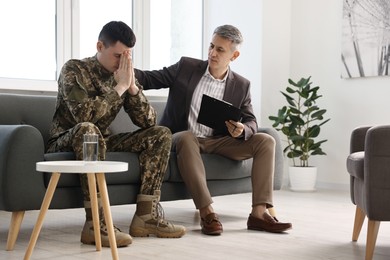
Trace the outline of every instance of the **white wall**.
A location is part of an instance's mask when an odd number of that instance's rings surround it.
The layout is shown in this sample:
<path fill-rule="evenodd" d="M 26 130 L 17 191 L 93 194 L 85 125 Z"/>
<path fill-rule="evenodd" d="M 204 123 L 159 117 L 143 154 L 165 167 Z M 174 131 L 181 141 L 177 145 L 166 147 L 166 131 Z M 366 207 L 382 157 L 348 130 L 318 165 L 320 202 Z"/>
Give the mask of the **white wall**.
<path fill-rule="evenodd" d="M 285 98 L 279 92 L 286 84 L 290 74 L 291 38 L 290 32 L 291 30 L 291 0 L 263 0 L 262 25 L 262 63 L 261 84 L 262 92 L 260 125 L 265 126 L 272 127 L 272 123 L 268 118 L 269 115 L 275 115 L 283 102 Z M 287 175 L 288 162 L 286 158 L 285 163 L 285 175 L 284 186 L 288 185 L 288 173 Z"/>
<path fill-rule="evenodd" d="M 356 127 L 362 125 L 387 124 L 390 120 L 388 113 L 390 106 L 389 98 L 390 94 L 390 79 L 386 77 L 379 77 L 348 79 L 341 79 L 341 36 L 342 0 L 263 0 L 263 20 L 263 45 L 262 112 L 262 125 L 272 125 L 267 118 L 270 113 L 275 114 L 280 105 L 281 99 L 278 91 L 284 90 L 287 82 L 287 77 L 297 79 L 311 75 L 313 83 L 321 87 L 320 92 L 324 97 L 318 102 L 320 106 L 327 109 L 331 121 L 322 127 L 322 138 L 328 139 L 323 148 L 328 155 L 313 157 L 312 164 L 319 167 L 318 186 L 338 188 L 348 188 L 349 180 L 345 162 L 349 151 L 349 140 L 351 131 Z M 290 15 L 285 12 L 280 12 L 291 5 L 291 13 L 290 22 L 284 22 Z M 286 59 L 279 58 L 279 48 Z M 290 56 L 284 52 L 286 48 L 290 48 Z M 278 42 L 286 39 L 286 44 Z M 286 74 L 286 66 L 290 68 Z"/>

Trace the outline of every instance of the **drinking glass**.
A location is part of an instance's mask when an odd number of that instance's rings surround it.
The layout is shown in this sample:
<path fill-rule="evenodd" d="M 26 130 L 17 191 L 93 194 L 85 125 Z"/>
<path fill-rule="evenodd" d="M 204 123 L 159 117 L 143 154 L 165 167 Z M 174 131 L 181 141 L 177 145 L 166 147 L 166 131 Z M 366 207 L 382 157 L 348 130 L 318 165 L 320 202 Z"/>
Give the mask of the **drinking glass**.
<path fill-rule="evenodd" d="M 98 141 L 99 135 L 95 134 L 84 134 L 83 151 L 83 160 L 86 161 L 90 162 L 94 162 L 98 160 Z"/>

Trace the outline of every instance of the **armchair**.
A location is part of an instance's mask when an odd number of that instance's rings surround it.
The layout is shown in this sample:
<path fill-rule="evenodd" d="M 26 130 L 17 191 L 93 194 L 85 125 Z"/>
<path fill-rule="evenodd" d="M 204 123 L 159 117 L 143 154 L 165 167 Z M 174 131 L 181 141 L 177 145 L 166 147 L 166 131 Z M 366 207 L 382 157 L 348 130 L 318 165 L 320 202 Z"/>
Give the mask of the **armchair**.
<path fill-rule="evenodd" d="M 374 251 L 379 228 L 381 221 L 390 221 L 390 125 L 382 125 L 373 127 L 367 126 L 361 127 L 354 129 L 351 135 L 350 146 L 350 154 L 347 159 L 347 170 L 350 175 L 350 192 L 352 203 L 356 205 L 355 218 L 352 239 L 355 243 L 359 236 L 366 215 L 368 219 L 368 225 L 366 247 L 366 260 L 371 260 L 373 256 Z"/>

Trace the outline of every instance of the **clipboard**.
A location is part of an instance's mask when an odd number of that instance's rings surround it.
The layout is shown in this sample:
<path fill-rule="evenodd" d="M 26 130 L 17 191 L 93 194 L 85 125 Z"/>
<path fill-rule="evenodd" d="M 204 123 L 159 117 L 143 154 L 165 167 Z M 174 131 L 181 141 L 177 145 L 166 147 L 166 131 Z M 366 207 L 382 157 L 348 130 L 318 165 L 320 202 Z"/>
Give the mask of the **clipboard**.
<path fill-rule="evenodd" d="M 223 132 L 227 132 L 225 121 L 231 120 L 236 121 L 240 121 L 241 115 L 241 111 L 240 109 L 225 101 L 214 98 L 205 94 L 203 94 L 202 98 L 201 105 L 197 121 L 199 123 L 207 126 L 215 130 Z"/>

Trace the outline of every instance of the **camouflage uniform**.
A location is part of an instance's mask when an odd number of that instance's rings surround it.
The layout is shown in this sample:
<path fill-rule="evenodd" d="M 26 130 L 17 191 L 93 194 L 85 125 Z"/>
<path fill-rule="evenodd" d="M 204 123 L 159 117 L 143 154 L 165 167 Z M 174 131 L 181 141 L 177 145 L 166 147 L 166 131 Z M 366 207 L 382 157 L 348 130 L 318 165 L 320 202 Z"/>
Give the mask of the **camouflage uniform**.
<path fill-rule="evenodd" d="M 140 90 L 137 95 L 131 96 L 127 91 L 121 96 L 113 89 L 116 85 L 113 74 L 105 70 L 95 56 L 81 60 L 70 60 L 63 67 L 58 82 L 58 93 L 56 109 L 53 119 L 48 144 L 48 152 L 73 151 L 78 161 L 83 159 L 83 134 L 89 132 L 99 134 L 99 159 L 104 161 L 106 151 L 126 151 L 139 153 L 139 157 L 141 173 L 141 185 L 140 194 L 153 195 L 155 190 L 160 190 L 164 174 L 166 170 L 171 146 L 171 133 L 168 128 L 161 126 L 156 126 L 156 115 L 155 111 L 148 102 L 142 91 L 142 87 L 136 82 Z M 109 127 L 122 107 L 128 114 L 133 123 L 142 129 L 133 132 L 111 135 Z M 81 174 L 80 179 L 85 201 L 89 201 L 88 183 L 86 175 Z"/>

